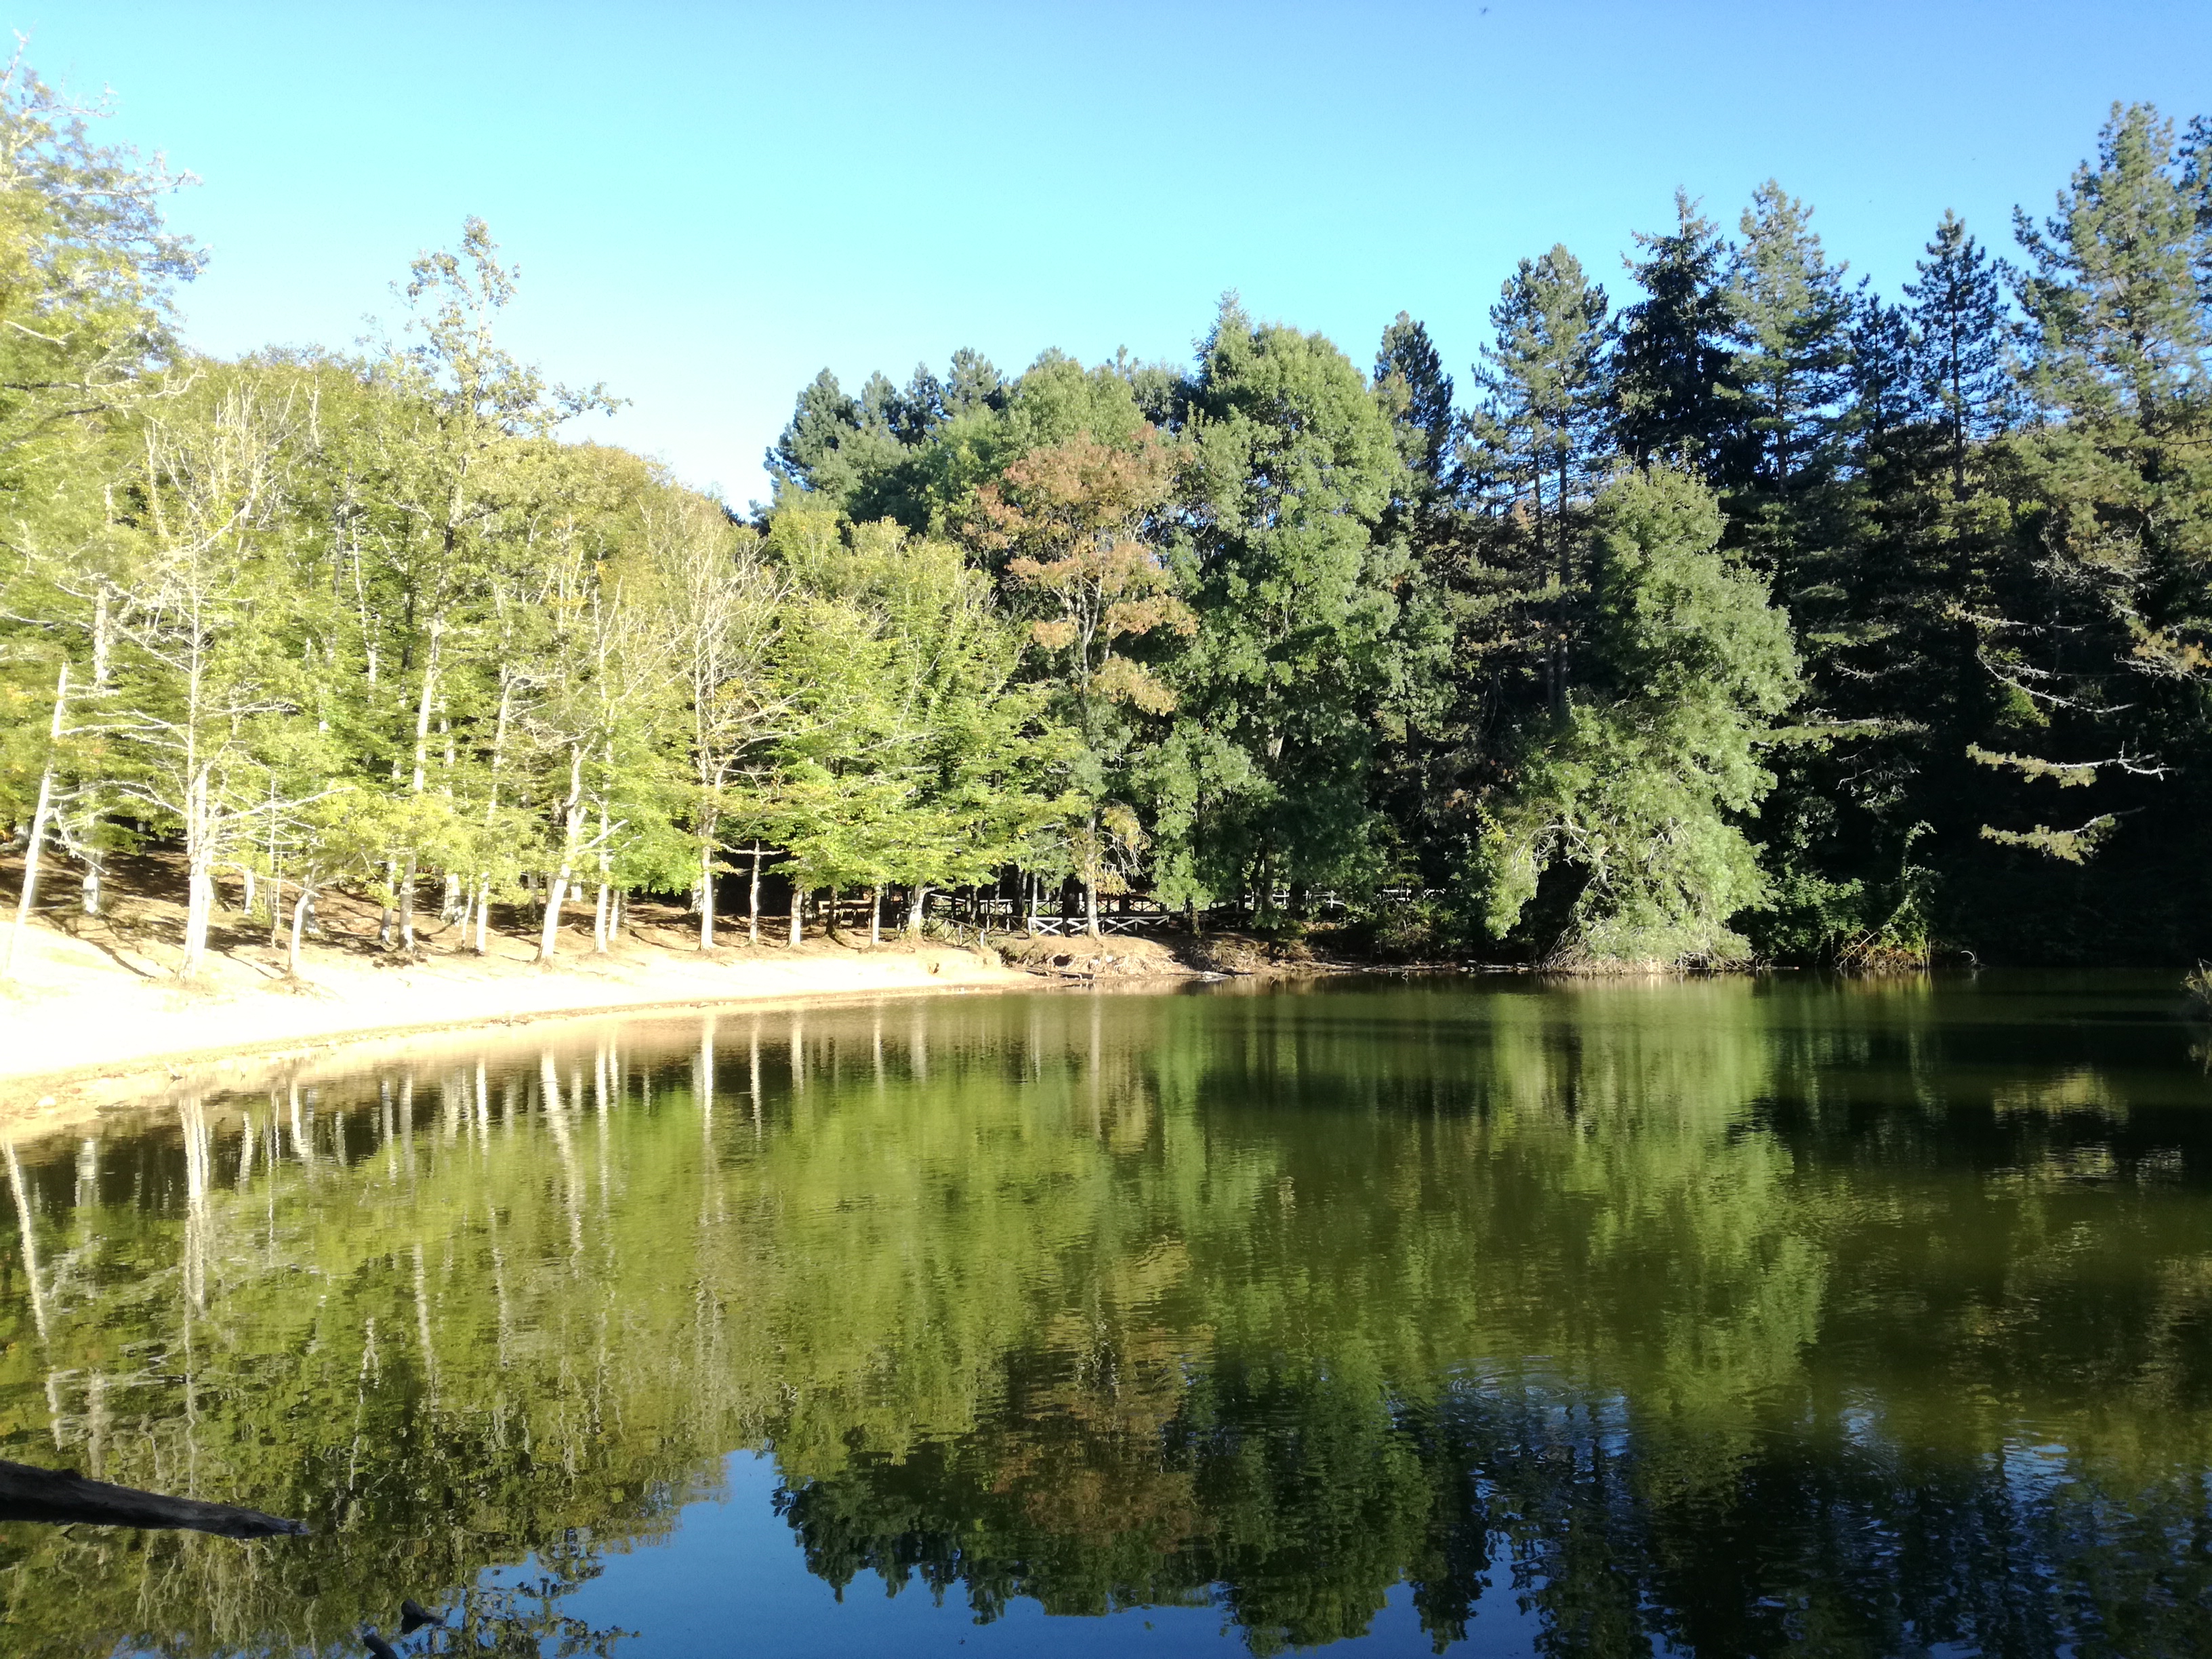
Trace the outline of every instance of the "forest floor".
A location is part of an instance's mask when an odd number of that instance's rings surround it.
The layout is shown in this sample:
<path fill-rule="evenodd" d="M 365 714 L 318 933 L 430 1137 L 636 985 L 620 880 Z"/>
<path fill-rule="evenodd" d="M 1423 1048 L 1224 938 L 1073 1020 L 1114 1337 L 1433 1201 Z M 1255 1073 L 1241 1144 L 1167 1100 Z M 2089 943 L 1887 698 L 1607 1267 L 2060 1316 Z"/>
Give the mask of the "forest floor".
<path fill-rule="evenodd" d="M 265 912 L 249 917 L 235 877 L 221 878 L 208 955 L 194 982 L 179 981 L 185 898 L 182 859 L 154 851 L 111 860 L 103 915 L 85 916 L 74 870 L 48 868 L 32 926 L 17 950 L 15 982 L 0 984 L 0 1124 L 43 1119 L 82 1103 L 104 1084 L 202 1071 L 222 1056 L 244 1062 L 374 1037 L 632 1011 L 917 992 L 1159 981 L 1163 979 L 1292 975 L 1332 971 L 1308 946 L 1240 936 L 994 939 L 992 947 L 818 935 L 795 948 L 781 941 L 783 918 L 763 919 L 762 945 L 746 945 L 742 916 L 710 952 L 696 948 L 697 920 L 676 903 L 634 903 L 610 952 L 592 952 L 589 904 L 568 907 L 555 964 L 537 962 L 537 913 L 495 906 L 486 956 L 477 956 L 458 925 L 439 921 L 434 895 L 417 905 L 417 949 L 411 957 L 380 948 L 375 902 L 333 888 L 317 896 L 318 936 L 304 943 L 300 978 L 287 975 L 285 941 L 272 941 Z M 0 950 L 4 948 L 21 879 L 21 859 L 0 860 Z"/>

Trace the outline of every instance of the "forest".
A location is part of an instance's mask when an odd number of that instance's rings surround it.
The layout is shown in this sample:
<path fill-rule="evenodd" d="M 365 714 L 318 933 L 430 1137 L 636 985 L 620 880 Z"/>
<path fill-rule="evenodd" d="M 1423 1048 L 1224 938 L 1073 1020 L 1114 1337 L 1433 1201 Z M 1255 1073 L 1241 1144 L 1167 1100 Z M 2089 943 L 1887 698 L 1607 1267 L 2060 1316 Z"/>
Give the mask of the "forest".
<path fill-rule="evenodd" d="M 825 369 L 768 454 L 774 499 L 739 509 L 618 448 L 577 440 L 613 393 L 554 384 L 500 343 L 515 276 L 483 222 L 404 267 L 390 326 L 358 347 L 209 360 L 182 345 L 179 298 L 204 258 L 163 216 L 173 176 L 120 148 L 18 60 L 0 115 L 0 813 L 26 866 L 21 916 L 63 872 L 96 911 L 111 858 L 146 845 L 173 849 L 189 872 L 186 974 L 226 906 L 301 937 L 330 886 L 374 896 L 385 949 L 408 953 L 431 914 L 476 939 L 522 915 L 551 957 L 564 910 L 587 906 L 603 951 L 635 895 L 690 895 L 701 943 L 790 939 L 860 913 L 872 933 L 1139 908 L 1167 926 L 1331 935 L 1378 957 L 1579 966 L 2180 961 L 2212 951 L 2203 836 L 2212 725 L 2212 125 L 2119 106 L 2053 203 L 1995 235 L 1947 214 L 1894 298 L 1824 247 L 1810 207 L 1769 181 L 1734 216 L 1680 194 L 1613 274 L 1557 246 L 1518 262 L 1490 310 L 1492 339 L 1456 374 L 1418 319 L 1390 320 L 1370 362 L 1224 296 L 1187 364 L 1044 354 L 1014 374 L 972 351 L 848 392 Z"/>

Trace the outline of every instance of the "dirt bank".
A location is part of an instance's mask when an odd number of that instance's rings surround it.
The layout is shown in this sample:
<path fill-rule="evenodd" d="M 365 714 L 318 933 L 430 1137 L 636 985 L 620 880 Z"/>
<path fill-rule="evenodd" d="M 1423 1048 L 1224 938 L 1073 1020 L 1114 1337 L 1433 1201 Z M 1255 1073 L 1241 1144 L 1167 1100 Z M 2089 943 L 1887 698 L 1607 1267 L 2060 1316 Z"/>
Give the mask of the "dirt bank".
<path fill-rule="evenodd" d="M 1304 975 L 1335 969 L 1303 943 L 1271 943 L 1233 934 L 1164 939 L 1127 936 L 1004 940 L 992 949 L 817 936 L 798 946 L 765 942 L 783 934 L 782 918 L 761 943 L 696 949 L 696 920 L 669 904 L 635 905 L 606 953 L 592 950 L 589 909 L 576 906 L 565 920 L 556 963 L 537 962 L 534 915 L 496 914 L 486 954 L 477 956 L 459 928 L 436 921 L 434 892 L 419 896 L 418 949 L 410 957 L 379 946 L 377 907 L 362 896 L 331 890 L 319 901 L 319 928 L 293 980 L 265 916 L 248 910 L 243 888 L 226 881 L 204 969 L 190 986 L 176 979 L 183 926 L 183 868 L 173 856 L 155 853 L 115 860 L 104 915 L 84 915 L 72 877 L 57 872 L 19 949 L 14 983 L 0 983 L 0 1125 L 54 1121 L 142 1091 L 147 1079 L 176 1076 L 227 1086 L 270 1062 L 368 1041 L 593 1015 L 935 991 L 1141 983 L 1229 976 Z M 0 902 L 11 902 L 20 863 L 0 863 Z M 744 922 L 726 921 L 722 938 L 744 940 Z"/>
<path fill-rule="evenodd" d="M 486 956 L 472 952 L 457 929 L 430 921 L 411 959 L 376 948 L 374 907 L 338 893 L 322 902 L 324 935 L 307 949 L 299 981 L 286 978 L 284 951 L 269 943 L 266 923 L 233 909 L 220 917 L 204 971 L 189 987 L 176 981 L 182 917 L 180 876 L 160 859 L 141 859 L 113 886 L 107 915 L 82 916 L 71 882 L 43 904 L 17 951 L 15 982 L 0 986 L 0 1121 L 55 1110 L 100 1079 L 204 1065 L 217 1054 L 247 1058 L 366 1036 L 649 1008 L 1036 985 L 1037 978 L 1006 967 L 995 954 L 939 944 L 869 945 L 816 939 L 799 946 L 696 948 L 696 927 L 672 907 L 639 907 L 607 954 L 592 951 L 587 911 L 569 917 L 555 964 L 540 964 L 520 918 L 490 937 Z"/>

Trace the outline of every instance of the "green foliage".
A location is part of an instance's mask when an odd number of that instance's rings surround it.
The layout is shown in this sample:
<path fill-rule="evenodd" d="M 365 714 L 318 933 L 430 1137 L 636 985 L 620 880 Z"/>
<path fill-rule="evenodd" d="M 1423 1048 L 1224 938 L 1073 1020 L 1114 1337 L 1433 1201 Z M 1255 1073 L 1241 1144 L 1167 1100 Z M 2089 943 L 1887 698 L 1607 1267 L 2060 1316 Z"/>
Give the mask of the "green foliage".
<path fill-rule="evenodd" d="M 1016 846 L 1061 807 L 1036 787 L 1060 757 L 1062 739 L 1045 720 L 1042 687 L 1014 685 L 1021 633 L 992 608 L 988 584 L 951 543 L 911 536 L 890 521 L 854 526 L 815 499 L 788 499 L 770 520 L 766 549 L 787 568 L 793 584 L 769 669 L 792 716 L 771 751 L 778 780 L 760 820 L 786 848 L 793 877 L 806 887 L 952 886 L 981 882 L 1012 857 Z"/>
<path fill-rule="evenodd" d="M 155 210 L 173 179 L 110 149 L 18 59 L 0 100 L 0 812 L 76 866 L 89 903 L 106 851 L 151 835 L 185 847 L 205 911 L 218 866 L 311 885 L 339 872 L 385 897 L 386 944 L 412 949 L 429 890 L 444 919 L 483 929 L 490 897 L 544 878 L 540 951 L 558 949 L 560 905 L 580 891 L 600 914 L 632 887 L 690 891 L 709 946 L 726 842 L 741 836 L 800 887 L 898 889 L 917 925 L 930 889 L 1127 890 L 1266 928 L 1339 917 L 1361 938 L 1494 949 L 1499 927 L 1601 957 L 1917 958 L 1948 942 L 1989 955 L 2200 955 L 2212 891 L 2199 830 L 2212 799 L 2212 131 L 2120 107 L 2047 219 L 2018 222 L 2026 268 L 2010 273 L 1947 213 L 1899 301 L 1845 283 L 1801 201 L 1764 184 L 1729 235 L 1680 194 L 1671 228 L 1639 237 L 1621 313 L 1563 246 L 1519 262 L 1502 286 L 1463 410 L 1427 328 L 1400 313 L 1364 375 L 1328 340 L 1224 307 L 1189 367 L 1043 353 L 1011 378 L 972 350 L 847 391 L 827 369 L 801 391 L 768 460 L 778 493 L 748 524 L 622 451 L 568 441 L 574 417 L 614 406 L 603 389 L 558 387 L 500 343 L 516 279 L 481 220 L 408 264 L 399 319 L 357 357 L 276 350 L 225 365 L 181 358 L 167 327 L 172 291 L 198 264 Z M 1718 549 L 1683 497 L 1692 477 L 1718 494 Z M 1680 521 L 1625 528 L 1640 489 Z"/>
<path fill-rule="evenodd" d="M 1373 707 L 1396 676 L 1397 587 L 1407 570 L 1405 549 L 1377 533 L 1404 474 L 1391 419 L 1354 366 L 1328 340 L 1273 325 L 1255 325 L 1232 300 L 1224 303 L 1189 390 L 1184 529 L 1173 556 L 1199 629 L 1175 671 L 1178 719 L 1154 764 L 1150 786 L 1164 841 L 1162 889 L 1176 896 L 1255 891 L 1262 911 L 1273 908 L 1274 884 L 1358 880 L 1374 830 L 1366 788 Z"/>
<path fill-rule="evenodd" d="M 1785 618 L 1771 605 L 1764 582 L 1720 550 L 1721 514 L 1711 493 L 1686 474 L 1660 469 L 1618 479 L 1600 495 L 1595 514 L 1594 599 L 1585 688 L 1571 695 L 1565 715 L 1534 735 L 1512 795 L 1494 806 L 1484 847 L 1492 931 L 1502 935 L 1516 926 L 1547 872 L 1557 867 L 1578 885 L 1561 937 L 1539 944 L 1550 957 L 1657 963 L 1737 959 L 1748 950 L 1729 921 L 1767 898 L 1767 881 L 1740 825 L 1772 782 L 1759 757 L 1796 690 L 1797 663 Z"/>
<path fill-rule="evenodd" d="M 1386 401 L 1400 434 L 1401 455 L 1424 497 L 1432 501 L 1446 483 L 1446 474 L 1458 422 L 1453 406 L 1454 382 L 1425 325 L 1401 311 L 1383 332 L 1374 364 L 1373 384 Z"/>
<path fill-rule="evenodd" d="M 1678 190 L 1674 204 L 1678 222 L 1670 233 L 1636 233 L 1635 242 L 1646 257 L 1631 264 L 1631 270 L 1646 296 L 1623 312 L 1618 364 L 1612 390 L 1619 440 L 1625 454 L 1639 465 L 1662 458 L 1693 466 L 1711 468 L 1726 453 L 1734 381 L 1730 348 L 1735 323 L 1725 289 L 1727 250 L 1717 227 L 1698 212 L 1699 204 Z"/>
<path fill-rule="evenodd" d="M 342 1647 L 404 1595 L 466 1612 L 463 1641 L 502 1655 L 592 1649 L 574 1591 L 613 1553 L 668 1540 L 684 1505 L 719 1498 L 732 1451 L 772 1456 L 781 1511 L 811 1569 L 839 1587 L 871 1571 L 993 1620 L 1018 1595 L 1065 1615 L 1212 1601 L 1257 1651 L 1354 1637 L 1405 1590 L 1431 1641 L 1462 1639 L 1484 1593 L 1526 1585 L 1526 1616 L 1563 1648 L 1604 1628 L 1632 1652 L 1698 1620 L 1725 1652 L 1787 1650 L 1788 1621 L 1741 1588 L 1785 1583 L 1834 1626 L 1832 1651 L 1872 1659 L 1932 1635 L 1988 1648 L 2028 1618 L 2154 1654 L 2203 1646 L 2202 1472 L 2212 1433 L 2192 1333 L 2205 1300 L 2201 1198 L 2170 1174 L 2194 1131 L 2131 1027 L 2037 1052 L 2038 1008 L 1898 983 L 1834 990 L 1722 979 L 1656 988 L 1401 986 L 1313 997 L 951 998 L 909 1007 L 774 1011 L 562 1042 L 467 1045 L 270 1096 L 200 1099 L 12 1149 L 0 1310 L 0 1455 L 260 1504 L 316 1528 L 271 1548 L 188 1535 L 12 1527 L 0 1541 L 9 1650 L 38 1659 L 131 1647 L 186 1656 Z M 550 1582 L 540 1626 L 478 1578 L 532 1560 Z M 2051 1480 L 2021 1479 L 2020 1423 L 2053 1446 Z"/>

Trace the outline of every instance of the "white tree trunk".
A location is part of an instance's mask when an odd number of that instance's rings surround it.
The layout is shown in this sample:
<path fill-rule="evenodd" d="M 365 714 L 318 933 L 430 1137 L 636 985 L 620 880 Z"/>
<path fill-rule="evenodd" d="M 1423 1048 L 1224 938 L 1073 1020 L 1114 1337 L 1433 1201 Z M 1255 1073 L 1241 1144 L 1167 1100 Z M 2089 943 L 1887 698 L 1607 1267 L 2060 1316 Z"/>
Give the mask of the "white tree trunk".
<path fill-rule="evenodd" d="M 303 935 L 307 915 L 311 907 L 314 888 L 312 881 L 303 881 L 292 910 L 287 970 L 292 978 L 300 978 Z"/>
<path fill-rule="evenodd" d="M 605 954 L 610 947 L 611 936 L 611 888 L 610 815 L 606 797 L 602 793 L 599 800 L 598 873 L 597 892 L 595 896 L 593 948 L 596 954 Z M 608 743 L 605 758 L 611 776 L 613 761 L 612 744 Z"/>
<path fill-rule="evenodd" d="M 564 845 L 558 872 L 548 885 L 538 960 L 550 962 L 556 955 L 558 930 L 562 911 L 573 876 L 576 853 L 580 842 L 585 814 L 581 771 L 584 750 L 580 744 L 572 744 L 570 784 L 564 807 Z"/>
<path fill-rule="evenodd" d="M 196 975 L 204 963 L 214 895 L 211 866 L 199 855 L 191 860 L 188 878 L 188 902 L 183 958 L 179 969 L 179 977 L 189 980 Z"/>
<path fill-rule="evenodd" d="M 214 817 L 208 773 L 204 768 L 193 771 L 185 793 L 185 836 L 188 863 L 188 901 L 183 956 L 178 972 L 179 977 L 189 980 L 198 974 L 204 963 L 215 893 L 212 872 L 215 855 Z"/>
<path fill-rule="evenodd" d="M 19 900 L 4 960 L 0 962 L 0 981 L 15 978 L 18 948 L 33 914 L 43 844 L 51 817 L 56 757 L 51 746 L 58 744 L 64 726 L 68 684 L 69 666 L 65 660 L 59 669 L 50 731 L 50 750 L 42 775 L 28 842 Z"/>
<path fill-rule="evenodd" d="M 545 900 L 538 956 L 540 961 L 551 961 L 556 957 L 557 936 L 562 908 L 570 879 L 570 871 L 565 863 L 550 883 Z"/>

